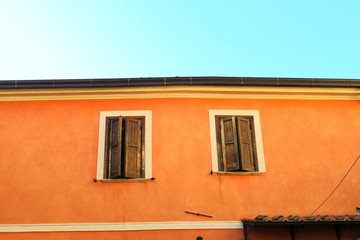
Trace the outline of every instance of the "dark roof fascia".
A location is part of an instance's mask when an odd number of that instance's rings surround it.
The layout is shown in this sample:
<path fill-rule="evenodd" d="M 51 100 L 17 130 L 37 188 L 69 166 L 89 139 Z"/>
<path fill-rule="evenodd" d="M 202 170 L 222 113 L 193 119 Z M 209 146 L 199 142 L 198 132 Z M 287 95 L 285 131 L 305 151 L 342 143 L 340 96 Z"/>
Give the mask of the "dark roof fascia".
<path fill-rule="evenodd" d="M 335 88 L 360 88 L 360 79 L 341 79 L 319 78 L 274 78 L 252 77 L 152 77 L 148 78 L 114 78 L 92 79 L 55 79 L 33 80 L 8 80 L 0 81 L 0 89 L 41 89 L 46 88 L 50 89 L 67 88 L 111 88 L 134 87 L 145 87 L 168 86 L 221 86 L 266 87 L 299 87 L 312 88 L 316 87 Z"/>

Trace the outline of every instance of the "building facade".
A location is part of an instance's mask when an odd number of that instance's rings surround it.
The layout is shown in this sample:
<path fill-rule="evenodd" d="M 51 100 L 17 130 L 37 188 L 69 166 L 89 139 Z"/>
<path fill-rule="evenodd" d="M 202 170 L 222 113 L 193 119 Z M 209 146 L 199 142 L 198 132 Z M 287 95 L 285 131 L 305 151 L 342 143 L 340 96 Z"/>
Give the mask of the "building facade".
<path fill-rule="evenodd" d="M 355 162 L 360 153 L 360 81 L 337 79 L 297 79 L 195 77 L 187 78 L 101 79 L 18 81 L 0 81 L 0 164 L 1 168 L 0 239 L 194 239 L 199 236 L 205 239 L 244 239 L 242 219 L 252 219 L 259 215 L 312 215 L 355 215 L 355 207 L 360 207 L 360 164 Z M 343 239 L 354 239 L 360 236 L 360 231 L 350 227 L 342 232 Z M 270 239 L 268 233 L 262 236 L 260 229 L 255 228 L 248 239 Z M 331 229 L 315 239 L 338 239 Z M 307 232 L 299 230 L 296 239 L 311 239 Z M 280 229 L 281 233 L 276 239 L 289 239 L 289 231 Z M 324 201 L 347 173 L 346 177 L 330 197 Z"/>

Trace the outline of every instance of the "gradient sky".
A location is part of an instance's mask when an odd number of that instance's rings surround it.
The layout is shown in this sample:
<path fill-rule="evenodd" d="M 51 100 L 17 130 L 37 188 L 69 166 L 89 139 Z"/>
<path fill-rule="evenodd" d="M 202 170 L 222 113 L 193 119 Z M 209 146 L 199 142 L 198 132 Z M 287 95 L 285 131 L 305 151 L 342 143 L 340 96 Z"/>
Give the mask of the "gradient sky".
<path fill-rule="evenodd" d="M 275 77 L 293 77 L 360 78 L 360 1 L 356 0 L 293 0 L 251 0 L 217 0 L 150 0 L 117 0 L 0 0 L 0 79 L 39 79 L 82 78 L 135 77 L 208 76 Z"/>

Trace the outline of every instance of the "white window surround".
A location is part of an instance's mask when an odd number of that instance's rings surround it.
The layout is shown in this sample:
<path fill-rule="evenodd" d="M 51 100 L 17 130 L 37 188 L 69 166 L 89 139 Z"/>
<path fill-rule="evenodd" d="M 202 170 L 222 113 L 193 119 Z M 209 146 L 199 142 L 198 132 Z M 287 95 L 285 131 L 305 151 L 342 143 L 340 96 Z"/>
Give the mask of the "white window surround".
<path fill-rule="evenodd" d="M 249 116 L 253 117 L 254 122 L 255 134 L 256 146 L 258 166 L 258 172 L 266 172 L 264 155 L 262 138 L 262 134 L 260 122 L 260 115 L 258 110 L 209 110 L 210 128 L 211 153 L 212 157 L 212 172 L 219 172 L 218 165 L 217 143 L 216 136 L 215 116 Z"/>
<path fill-rule="evenodd" d="M 120 116 L 129 117 L 145 117 L 145 179 L 152 179 L 152 110 L 121 110 L 117 111 L 100 111 L 99 127 L 98 148 L 97 175 L 96 180 L 104 180 L 104 158 L 105 154 L 104 152 L 105 146 L 105 139 L 106 117 L 115 117 Z M 118 180 L 106 179 L 105 180 L 110 181 L 116 181 Z"/>

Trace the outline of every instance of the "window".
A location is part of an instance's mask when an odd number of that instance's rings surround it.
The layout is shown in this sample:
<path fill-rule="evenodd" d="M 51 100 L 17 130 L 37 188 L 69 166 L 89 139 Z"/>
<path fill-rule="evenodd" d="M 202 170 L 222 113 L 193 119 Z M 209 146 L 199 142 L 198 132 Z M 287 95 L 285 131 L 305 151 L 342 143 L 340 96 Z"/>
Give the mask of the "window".
<path fill-rule="evenodd" d="M 117 117 L 106 117 L 105 144 L 105 160 L 104 175 L 106 179 L 127 178 L 143 178 L 145 170 L 144 167 L 144 155 L 143 157 L 144 149 L 144 118 L 140 117 L 126 117 L 121 116 Z"/>
<path fill-rule="evenodd" d="M 98 164 L 97 179 L 108 180 L 145 179 L 151 178 L 151 111 L 109 111 L 109 112 L 100 112 L 99 140 L 98 153 Z"/>
<path fill-rule="evenodd" d="M 255 110 L 210 110 L 211 143 L 212 153 L 212 167 L 213 172 L 235 172 L 239 173 L 244 172 L 265 172 L 265 167 L 263 150 L 259 114 L 259 112 Z"/>

